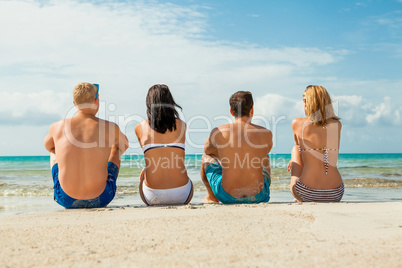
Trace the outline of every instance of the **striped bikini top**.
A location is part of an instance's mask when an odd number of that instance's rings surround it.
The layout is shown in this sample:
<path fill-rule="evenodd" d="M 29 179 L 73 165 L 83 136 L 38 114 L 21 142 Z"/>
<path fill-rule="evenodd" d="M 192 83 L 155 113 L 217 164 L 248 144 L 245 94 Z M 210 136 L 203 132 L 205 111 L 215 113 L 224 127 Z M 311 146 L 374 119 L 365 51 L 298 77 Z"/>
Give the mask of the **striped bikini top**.
<path fill-rule="evenodd" d="M 159 148 L 170 147 L 175 148 L 179 148 L 185 150 L 185 144 L 183 143 L 168 143 L 164 144 L 160 143 L 150 143 L 152 144 L 147 144 L 142 147 L 144 153 L 149 150 L 152 149 Z"/>
<path fill-rule="evenodd" d="M 323 160 L 326 172 L 326 176 L 328 174 L 329 162 L 329 151 L 338 151 L 337 149 L 333 149 L 324 147 L 323 148 L 305 149 L 301 149 L 300 144 L 299 146 L 299 152 L 310 151 L 324 151 Z M 325 122 L 324 127 L 327 131 L 327 126 Z"/>

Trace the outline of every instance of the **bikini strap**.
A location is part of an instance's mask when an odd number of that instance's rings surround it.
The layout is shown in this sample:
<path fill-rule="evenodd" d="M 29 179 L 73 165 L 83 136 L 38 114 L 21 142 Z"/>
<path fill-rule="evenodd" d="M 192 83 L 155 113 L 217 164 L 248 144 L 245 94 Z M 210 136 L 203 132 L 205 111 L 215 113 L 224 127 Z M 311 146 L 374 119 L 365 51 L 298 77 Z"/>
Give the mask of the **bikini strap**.
<path fill-rule="evenodd" d="M 324 160 L 324 164 L 326 172 L 326 176 L 328 174 L 329 162 L 329 157 L 328 150 L 326 147 L 324 150 L 324 157 L 323 155 Z"/>
<path fill-rule="evenodd" d="M 325 146 L 324 148 L 324 151 L 323 160 L 325 168 L 326 175 L 328 174 L 329 162 L 329 155 L 328 150 Z M 326 140 L 328 136 L 327 129 L 327 124 L 325 121 L 324 126 L 324 127 L 326 131 Z"/>
<path fill-rule="evenodd" d="M 326 172 L 326 176 L 328 173 L 328 169 L 330 164 L 329 161 L 329 151 L 339 151 L 336 149 L 330 149 L 326 147 L 321 148 L 309 149 L 301 149 L 301 147 L 299 144 L 299 152 L 308 151 L 318 151 L 323 150 L 324 152 L 323 156 L 323 160 Z M 324 123 L 323 128 L 325 128 L 327 132 L 327 124 L 328 123 Z"/>

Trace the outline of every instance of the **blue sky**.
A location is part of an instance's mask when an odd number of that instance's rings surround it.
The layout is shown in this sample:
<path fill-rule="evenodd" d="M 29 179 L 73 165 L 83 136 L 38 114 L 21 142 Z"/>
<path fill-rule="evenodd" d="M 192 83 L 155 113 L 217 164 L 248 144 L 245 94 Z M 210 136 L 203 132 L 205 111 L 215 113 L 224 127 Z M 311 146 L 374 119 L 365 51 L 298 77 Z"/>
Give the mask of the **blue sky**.
<path fill-rule="evenodd" d="M 210 33 L 212 39 L 249 43 L 264 47 L 277 48 L 286 47 L 314 47 L 326 50 L 344 50 L 348 52 L 347 57 L 342 58 L 342 64 L 338 66 L 327 66 L 329 70 L 342 74 L 342 77 L 356 79 L 370 79 L 374 76 L 378 79 L 393 79 L 401 74 L 400 70 L 402 53 L 401 47 L 402 37 L 402 1 L 300 1 L 281 1 L 192 1 L 198 4 L 205 4 L 213 8 L 209 15 L 209 22 L 213 28 Z"/>
<path fill-rule="evenodd" d="M 229 114 L 228 99 L 233 92 L 240 90 L 251 90 L 255 99 L 256 122 L 273 129 L 275 144 L 272 153 L 288 153 L 293 143 L 290 125 L 293 118 L 303 116 L 301 97 L 304 88 L 311 83 L 325 86 L 332 96 L 343 123 L 341 153 L 402 153 L 402 144 L 399 140 L 402 128 L 402 1 L 200 1 L 0 1 L 0 138 L 0 155 L 46 155 L 42 142 L 50 124 L 73 113 L 72 88 L 81 81 L 100 83 L 102 106 L 99 116 L 117 122 L 130 139 L 129 153 L 140 153 L 132 127 L 145 116 L 145 95 L 152 84 L 165 83 L 169 86 L 176 100 L 183 108 L 182 116 L 189 124 L 190 133 L 188 137 L 187 153 L 200 153 L 209 129 L 225 122 Z"/>

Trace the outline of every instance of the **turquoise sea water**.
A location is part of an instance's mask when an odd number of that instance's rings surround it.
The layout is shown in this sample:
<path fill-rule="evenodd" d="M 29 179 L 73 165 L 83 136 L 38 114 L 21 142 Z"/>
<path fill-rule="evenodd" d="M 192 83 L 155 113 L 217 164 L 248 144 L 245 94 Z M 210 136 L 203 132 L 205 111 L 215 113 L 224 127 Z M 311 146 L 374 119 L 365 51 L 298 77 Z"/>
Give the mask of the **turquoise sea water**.
<path fill-rule="evenodd" d="M 52 181 L 48 156 L 23 156 L 19 157 L 0 157 L 0 215 L 64 210 L 53 201 Z M 402 201 L 402 154 L 340 154 L 338 163 L 338 167 L 343 177 L 346 188 L 344 197 L 342 201 L 352 202 L 371 201 Z M 121 169 L 117 183 L 118 187 L 115 199 L 109 206 L 135 205 L 143 205 L 138 194 L 139 175 L 144 165 L 143 156 L 135 155 L 127 155 L 122 158 Z M 271 154 L 271 161 L 272 171 L 271 202 L 292 202 L 293 198 L 289 191 L 289 184 L 290 176 L 287 170 L 287 165 L 290 159 L 290 154 Z M 187 155 L 185 160 L 189 176 L 195 184 L 195 194 L 191 203 L 199 204 L 206 192 L 199 175 L 201 155 Z"/>

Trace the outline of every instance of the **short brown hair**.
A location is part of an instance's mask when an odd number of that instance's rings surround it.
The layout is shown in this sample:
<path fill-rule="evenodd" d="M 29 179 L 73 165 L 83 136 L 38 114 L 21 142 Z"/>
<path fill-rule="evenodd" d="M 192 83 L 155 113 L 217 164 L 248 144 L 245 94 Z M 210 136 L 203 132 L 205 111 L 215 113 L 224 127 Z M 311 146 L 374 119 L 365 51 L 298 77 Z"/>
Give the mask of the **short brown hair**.
<path fill-rule="evenodd" d="M 231 96 L 229 101 L 230 107 L 235 117 L 249 116 L 251 110 L 253 106 L 253 100 L 251 92 L 247 91 L 238 91 Z"/>
<path fill-rule="evenodd" d="M 97 90 L 96 86 L 90 83 L 89 83 L 84 82 L 80 83 L 74 88 L 73 93 L 73 99 L 76 104 L 92 103 L 95 99 L 95 97 Z"/>

